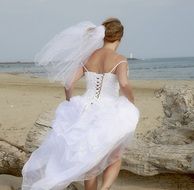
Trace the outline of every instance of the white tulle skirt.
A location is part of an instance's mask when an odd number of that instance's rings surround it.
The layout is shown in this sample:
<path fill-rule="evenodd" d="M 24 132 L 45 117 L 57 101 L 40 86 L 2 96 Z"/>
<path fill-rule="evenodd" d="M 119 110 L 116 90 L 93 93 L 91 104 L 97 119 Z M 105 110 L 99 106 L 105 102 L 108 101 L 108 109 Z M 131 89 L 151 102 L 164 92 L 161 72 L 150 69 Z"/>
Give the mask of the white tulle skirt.
<path fill-rule="evenodd" d="M 25 164 L 22 170 L 23 179 L 22 184 L 22 190 L 62 190 L 74 181 L 81 181 L 89 179 L 102 173 L 105 168 L 114 162 L 121 158 L 122 154 L 126 147 L 132 143 L 134 135 L 134 132 L 140 116 L 138 108 L 125 97 L 120 95 L 117 99 L 105 98 L 99 101 L 95 102 L 91 105 L 86 107 L 88 99 L 78 95 L 71 98 L 71 101 L 64 101 L 60 103 L 55 112 L 55 117 L 52 121 L 52 128 L 40 146 L 33 152 L 28 160 Z"/>

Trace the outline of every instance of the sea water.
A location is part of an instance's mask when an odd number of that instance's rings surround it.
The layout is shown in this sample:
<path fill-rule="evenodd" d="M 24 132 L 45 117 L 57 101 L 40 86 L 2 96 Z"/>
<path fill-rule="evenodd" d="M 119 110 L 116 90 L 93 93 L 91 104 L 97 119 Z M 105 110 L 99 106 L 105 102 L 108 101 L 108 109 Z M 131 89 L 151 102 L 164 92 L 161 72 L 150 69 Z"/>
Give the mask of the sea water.
<path fill-rule="evenodd" d="M 186 80 L 194 80 L 194 57 L 183 57 L 181 58 L 157 58 L 141 60 L 129 60 L 129 72 L 132 75 L 128 75 L 133 79 L 157 79 Z"/>
<path fill-rule="evenodd" d="M 162 79 L 183 80 L 194 80 L 194 57 L 182 57 L 180 58 L 158 58 L 146 59 L 132 60 L 128 60 L 129 66 L 129 79 L 142 80 L 152 80 L 156 79 L 160 80 Z M 3 73 L 17 73 L 30 74 L 28 75 L 39 77 L 39 76 L 46 77 L 46 73 L 43 67 L 38 67 L 32 62 L 10 62 L 12 63 L 7 62 L 5 63 L 0 63 L 0 72 Z"/>

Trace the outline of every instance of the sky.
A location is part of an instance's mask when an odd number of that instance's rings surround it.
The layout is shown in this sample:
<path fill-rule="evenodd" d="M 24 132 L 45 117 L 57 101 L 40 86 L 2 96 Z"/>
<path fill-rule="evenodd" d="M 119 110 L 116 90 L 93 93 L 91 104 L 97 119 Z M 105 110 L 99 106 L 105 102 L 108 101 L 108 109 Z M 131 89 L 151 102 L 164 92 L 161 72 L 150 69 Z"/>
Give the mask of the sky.
<path fill-rule="evenodd" d="M 128 58 L 131 51 L 135 57 L 140 58 L 173 57 L 179 57 L 194 56 L 194 0 L 70 0 L 0 0 L 0 62 L 9 61 L 33 61 L 35 54 L 55 35 L 64 29 L 79 22 L 88 20 L 99 26 L 107 17 L 116 17 L 120 19 L 124 26 L 124 36 L 119 47 L 118 52 Z"/>

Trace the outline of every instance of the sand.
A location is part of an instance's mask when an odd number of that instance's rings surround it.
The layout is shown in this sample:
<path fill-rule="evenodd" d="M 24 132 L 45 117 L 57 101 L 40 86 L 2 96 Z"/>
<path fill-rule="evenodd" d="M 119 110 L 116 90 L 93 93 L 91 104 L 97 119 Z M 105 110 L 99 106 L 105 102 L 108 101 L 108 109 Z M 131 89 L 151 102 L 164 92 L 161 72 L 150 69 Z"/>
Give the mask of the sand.
<path fill-rule="evenodd" d="M 65 99 L 64 89 L 60 83 L 49 83 L 47 79 L 34 77 L 23 74 L 0 74 L 0 107 L 1 105 L 0 114 L 0 137 L 19 145 L 24 145 L 27 133 L 37 118 L 39 114 L 50 109 L 56 108 L 60 102 L 64 101 Z M 135 105 L 140 109 L 140 121 L 135 132 L 144 133 L 147 131 L 160 125 L 160 120 L 163 116 L 162 105 L 160 99 L 155 97 L 154 92 L 165 84 L 172 85 L 181 85 L 183 84 L 194 87 L 194 82 L 187 80 L 130 80 L 132 85 L 135 98 Z M 164 174 L 150 177 L 142 177 L 126 171 L 121 171 L 119 177 L 113 186 L 113 190 L 116 189 L 126 190 L 130 189 L 135 190 L 162 190 L 189 189 L 194 189 L 194 179 L 192 179 L 192 175 Z M 20 186 L 22 178 L 2 174 L 0 177 L 0 190 L 11 189 L 11 185 L 15 190 Z M 80 95 L 84 93 L 85 85 L 84 79 L 81 79 L 76 85 L 73 95 Z"/>

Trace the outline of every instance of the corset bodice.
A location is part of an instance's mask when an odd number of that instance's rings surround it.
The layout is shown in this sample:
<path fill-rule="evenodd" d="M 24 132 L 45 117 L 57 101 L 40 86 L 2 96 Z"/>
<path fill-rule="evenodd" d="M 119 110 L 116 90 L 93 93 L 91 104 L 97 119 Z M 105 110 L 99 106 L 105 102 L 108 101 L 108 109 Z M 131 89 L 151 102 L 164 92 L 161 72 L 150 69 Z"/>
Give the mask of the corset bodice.
<path fill-rule="evenodd" d="M 110 72 L 103 73 L 99 73 L 91 71 L 90 71 L 83 65 L 84 69 L 86 70 L 85 74 L 86 84 L 86 90 L 84 94 L 82 96 L 88 100 L 87 102 L 88 102 L 86 106 L 87 107 L 95 102 L 99 102 L 97 103 L 104 102 L 115 101 L 119 96 L 119 82 L 116 74 L 112 73 L 120 63 L 129 63 L 125 60 L 122 60 L 113 67 L 110 71 Z"/>
<path fill-rule="evenodd" d="M 116 75 L 112 73 L 102 73 L 104 74 L 92 72 L 88 71 L 89 72 L 85 72 L 86 86 L 86 90 L 83 96 L 89 98 L 93 100 L 100 100 L 104 98 L 117 98 L 119 95 L 119 84 Z"/>

